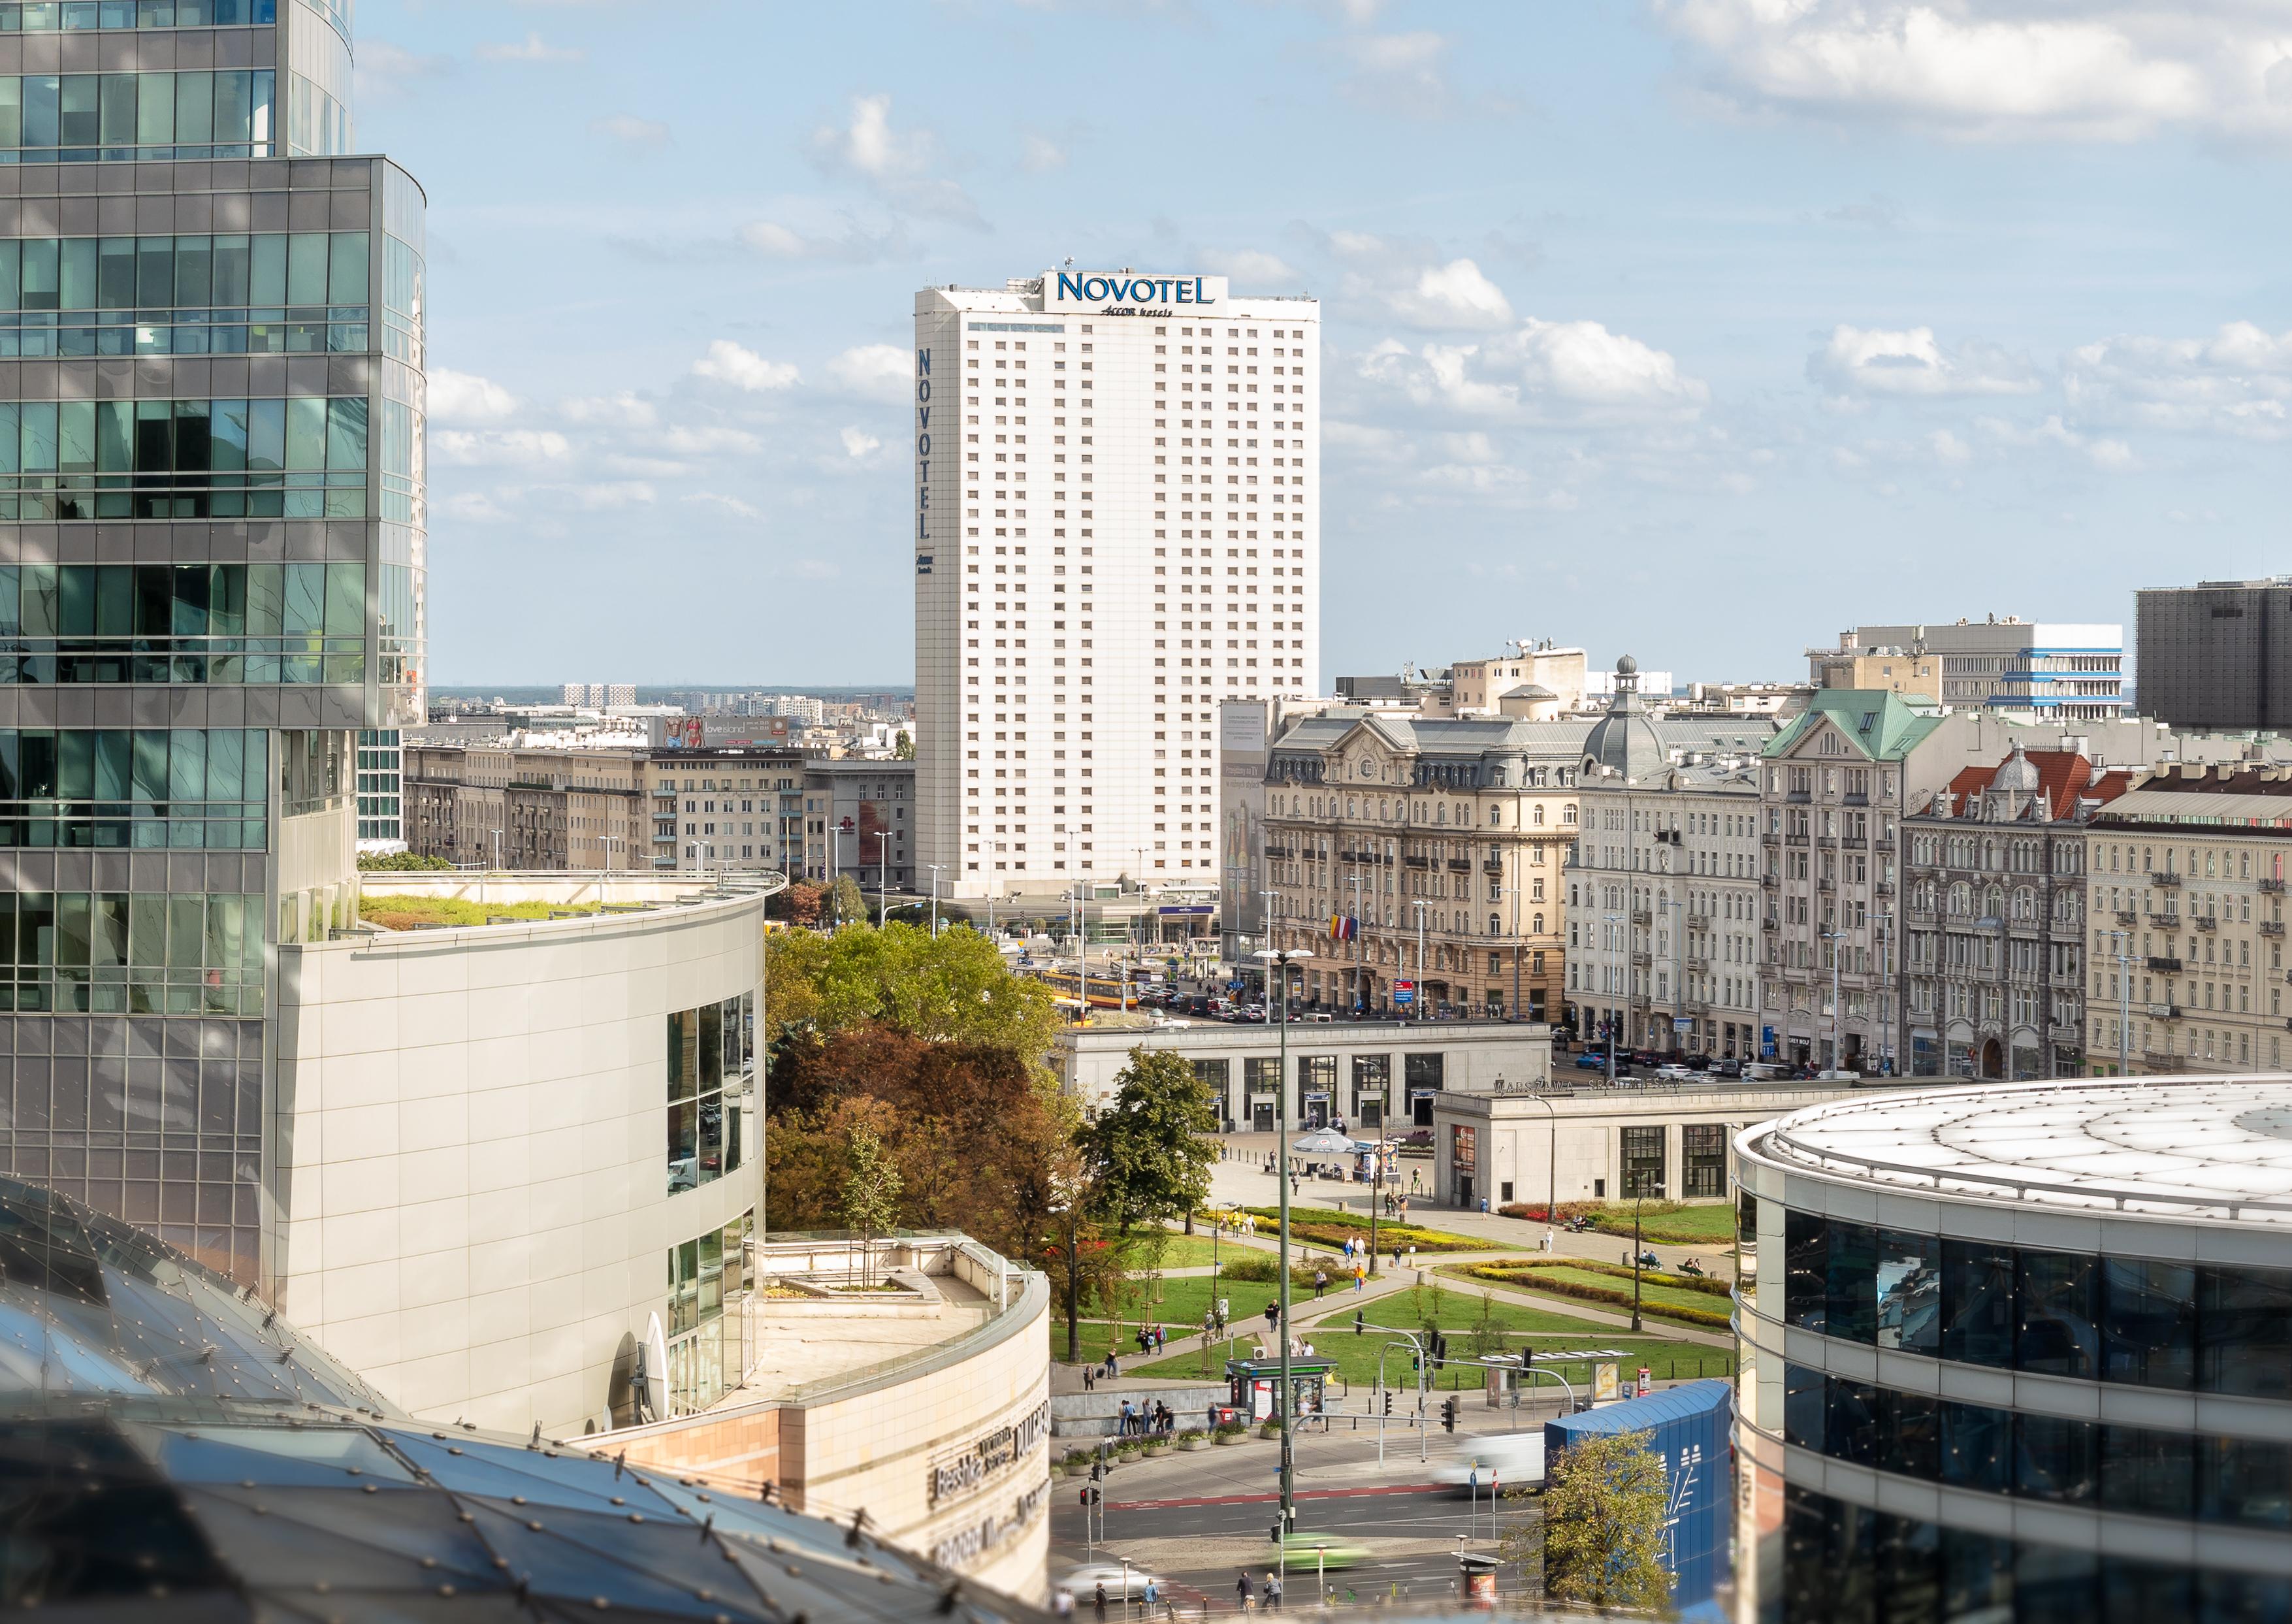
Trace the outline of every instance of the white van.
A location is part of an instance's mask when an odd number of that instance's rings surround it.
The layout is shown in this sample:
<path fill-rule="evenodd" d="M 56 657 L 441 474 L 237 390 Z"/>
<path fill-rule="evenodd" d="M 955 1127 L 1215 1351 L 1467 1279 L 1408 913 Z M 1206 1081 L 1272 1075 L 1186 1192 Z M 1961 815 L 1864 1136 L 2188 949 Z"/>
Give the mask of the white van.
<path fill-rule="evenodd" d="M 1539 1431 L 1465 1438 L 1451 1459 L 1435 1469 L 1434 1481 L 1455 1489 L 1468 1489 L 1477 1473 L 1479 1492 L 1489 1493 L 1492 1483 L 1500 1488 L 1541 1483 L 1545 1475 L 1544 1434 Z"/>

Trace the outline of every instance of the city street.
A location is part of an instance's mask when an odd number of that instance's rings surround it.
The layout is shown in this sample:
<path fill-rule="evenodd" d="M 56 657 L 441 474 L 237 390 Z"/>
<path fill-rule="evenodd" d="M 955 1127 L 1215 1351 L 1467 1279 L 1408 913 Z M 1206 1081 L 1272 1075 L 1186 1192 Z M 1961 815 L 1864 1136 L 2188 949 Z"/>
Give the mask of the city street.
<path fill-rule="evenodd" d="M 1493 1554 L 1498 1529 L 1536 1515 L 1532 1502 L 1506 1501 L 1495 1515 L 1485 1482 L 1476 1504 L 1465 1491 L 1433 1485 L 1435 1474 L 1472 1451 L 1475 1439 L 1502 1429 L 1538 1429 L 1553 1406 L 1511 1414 L 1467 1404 L 1459 1434 L 1432 1430 L 1422 1463 L 1412 1430 L 1395 1426 L 1387 1437 L 1385 1466 L 1378 1466 L 1373 1430 L 1298 1435 L 1297 1529 L 1368 1548 L 1366 1560 L 1327 1576 L 1333 1597 L 1422 1599 L 1452 1595 L 1459 1549 Z M 1181 1605 L 1205 1600 L 1214 1608 L 1234 1606 L 1236 1580 L 1246 1570 L 1258 1588 L 1273 1559 L 1271 1532 L 1278 1512 L 1277 1443 L 1253 1439 L 1243 1444 L 1118 1466 L 1102 1483 L 1104 1539 L 1086 1545 L 1080 1495 L 1088 1480 L 1064 1476 L 1053 1483 L 1050 1571 L 1057 1583 L 1086 1561 L 1128 1561 L 1161 1580 Z M 1315 1571 L 1310 1556 L 1287 1569 L 1286 1605 L 1304 1607 L 1315 1599 Z M 1077 1595 L 1078 1609 L 1090 1604 L 1087 1587 Z"/>

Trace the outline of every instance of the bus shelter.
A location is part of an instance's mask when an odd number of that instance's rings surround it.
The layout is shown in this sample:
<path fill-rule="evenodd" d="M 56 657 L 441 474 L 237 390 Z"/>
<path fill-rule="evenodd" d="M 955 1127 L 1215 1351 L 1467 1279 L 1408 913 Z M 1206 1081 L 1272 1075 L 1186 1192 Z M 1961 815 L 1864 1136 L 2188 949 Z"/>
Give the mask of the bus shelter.
<path fill-rule="evenodd" d="M 1224 1367 L 1232 1406 L 1254 1421 L 1268 1421 L 1278 1415 L 1276 1394 L 1280 1387 L 1281 1367 L 1278 1357 L 1261 1360 L 1229 1360 Z M 1292 1400 L 1290 1413 L 1295 1418 L 1323 1415 L 1326 1383 L 1335 1366 L 1332 1361 L 1310 1357 L 1293 1357 L 1288 1363 Z"/>

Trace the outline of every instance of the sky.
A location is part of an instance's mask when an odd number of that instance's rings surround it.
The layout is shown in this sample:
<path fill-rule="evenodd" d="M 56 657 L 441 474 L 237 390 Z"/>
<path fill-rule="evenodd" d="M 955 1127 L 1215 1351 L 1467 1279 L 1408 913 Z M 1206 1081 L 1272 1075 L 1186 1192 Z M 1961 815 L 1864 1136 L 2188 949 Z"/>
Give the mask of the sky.
<path fill-rule="evenodd" d="M 431 670 L 439 683 L 612 682 L 830 685 L 912 680 L 905 384 L 917 287 L 999 284 L 1055 264 L 1228 275 L 1237 293 L 1309 294 L 1322 301 L 1324 677 L 1494 653 L 1509 638 L 1548 638 L 1691 680 L 1792 679 L 1843 626 L 1999 616 L 2131 624 L 2135 588 L 2288 570 L 2292 489 L 2292 0 L 874 0 L 831 6 L 768 0 L 363 0 L 359 11 L 358 144 L 404 163 L 430 197 Z"/>

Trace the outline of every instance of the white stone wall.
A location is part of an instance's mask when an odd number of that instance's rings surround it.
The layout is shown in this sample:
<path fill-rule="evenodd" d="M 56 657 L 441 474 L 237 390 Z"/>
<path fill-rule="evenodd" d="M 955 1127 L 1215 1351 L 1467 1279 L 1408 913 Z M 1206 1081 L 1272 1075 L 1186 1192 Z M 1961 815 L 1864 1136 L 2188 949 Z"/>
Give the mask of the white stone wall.
<path fill-rule="evenodd" d="M 604 1414 L 614 1360 L 658 1312 L 667 1327 L 667 1249 L 761 1204 L 761 1134 L 751 1113 L 740 1171 L 671 1198 L 666 1168 L 666 1016 L 755 989 L 760 971 L 762 899 L 751 897 L 635 914 L 397 934 L 281 948 L 272 1165 L 266 1182 L 276 1241 L 266 1268 L 280 1313 L 414 1414 L 512 1431 L 573 1430 Z"/>

